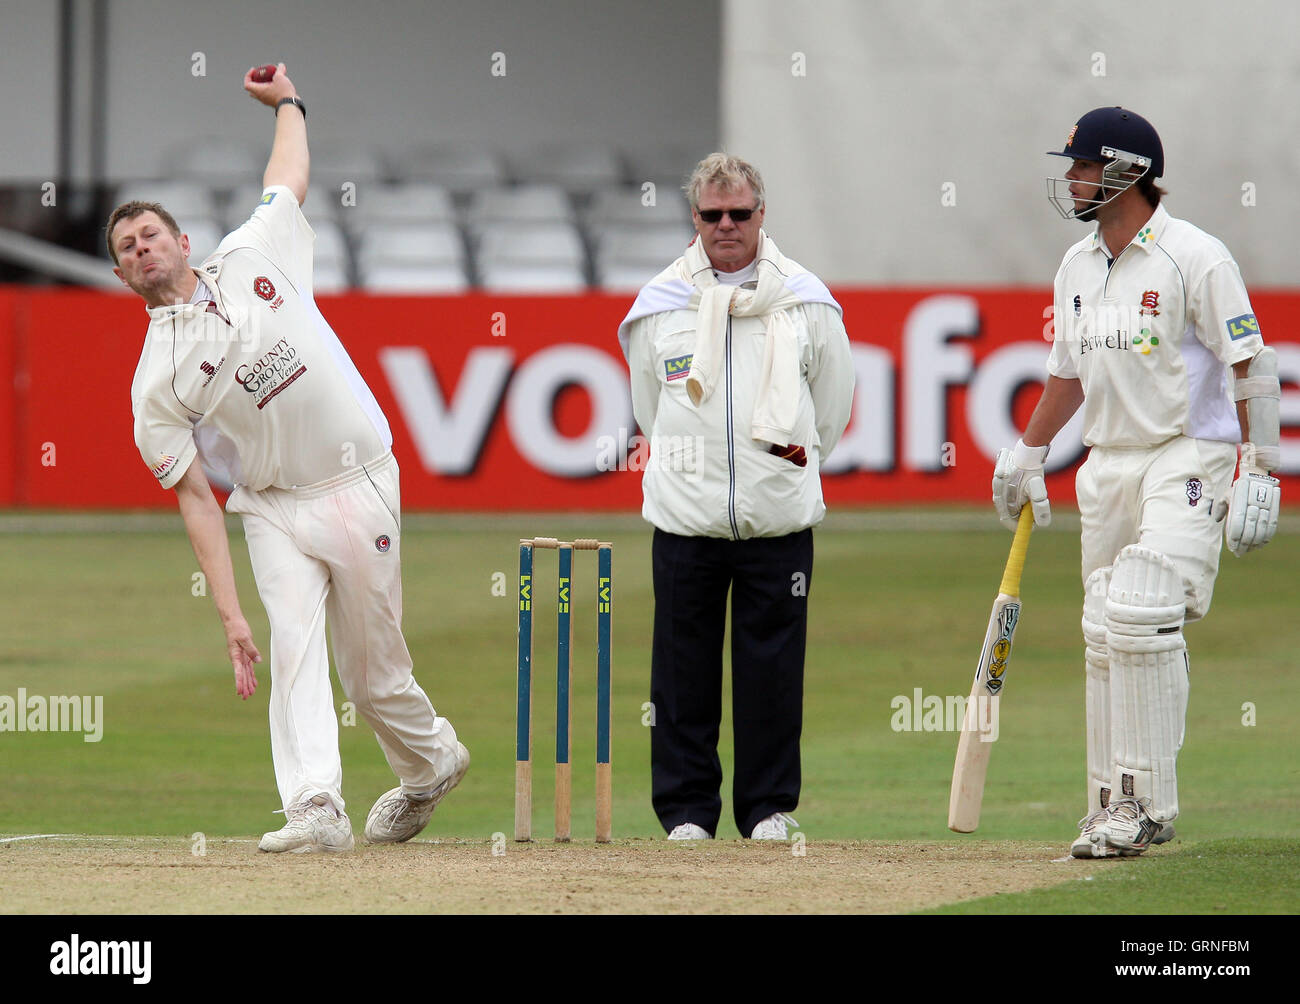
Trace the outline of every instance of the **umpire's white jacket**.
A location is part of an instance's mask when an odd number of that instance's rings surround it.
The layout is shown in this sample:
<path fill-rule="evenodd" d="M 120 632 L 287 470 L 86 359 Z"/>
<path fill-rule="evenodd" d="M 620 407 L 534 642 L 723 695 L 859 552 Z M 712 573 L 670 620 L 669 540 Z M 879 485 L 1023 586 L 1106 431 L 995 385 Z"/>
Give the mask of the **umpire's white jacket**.
<path fill-rule="evenodd" d="M 630 370 L 633 411 L 642 433 L 650 438 L 650 452 L 643 479 L 643 518 L 660 529 L 673 534 L 738 539 L 781 536 L 819 524 L 826 513 L 818 470 L 847 427 L 854 391 L 854 366 L 840 308 L 819 279 L 782 255 L 764 233 L 759 246 L 759 282 L 769 261 L 782 284 L 787 330 L 793 333 L 798 364 L 797 399 L 790 442 L 804 447 L 808 463 L 802 467 L 769 452 L 770 444 L 753 438 L 751 425 L 765 375 L 767 324 L 762 316 L 727 316 L 725 336 L 717 354 L 717 387 L 697 406 L 687 394 L 687 379 L 696 350 L 700 291 L 718 283 L 696 240 L 685 255 L 644 287 L 617 333 Z"/>

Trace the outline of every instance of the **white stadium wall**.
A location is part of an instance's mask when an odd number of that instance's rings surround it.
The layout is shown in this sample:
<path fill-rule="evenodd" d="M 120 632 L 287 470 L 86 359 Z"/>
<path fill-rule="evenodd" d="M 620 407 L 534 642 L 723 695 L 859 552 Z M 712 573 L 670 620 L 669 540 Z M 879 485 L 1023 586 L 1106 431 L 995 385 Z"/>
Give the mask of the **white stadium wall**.
<path fill-rule="evenodd" d="M 55 72 L 59 33 L 58 22 L 59 5 L 55 3 L 32 3 L 19 0 L 0 0 L 0 95 L 0 138 L 0 185 L 6 180 L 29 179 L 45 180 L 54 177 L 57 169 L 56 157 L 59 96 L 59 80 Z"/>
<path fill-rule="evenodd" d="M 1159 0 L 1147 3 L 943 2 L 936 0 L 723 0 L 722 133 L 727 149 L 757 164 L 769 189 L 768 229 L 784 251 L 832 282 L 863 284 L 1049 284 L 1065 248 L 1085 233 L 1083 224 L 1063 221 L 1046 199 L 1044 179 L 1067 163 L 1043 152 L 1061 148 L 1073 121 L 1094 106 L 1120 104 L 1144 114 L 1160 132 L 1166 155 L 1167 208 L 1225 240 L 1251 288 L 1300 286 L 1295 248 L 1300 220 L 1300 5 L 1279 0 Z"/>
<path fill-rule="evenodd" d="M 712 148 L 718 137 L 719 0 L 663 0 L 651 6 L 632 0 L 588 4 L 580 0 L 437 0 L 388 0 L 359 4 L 350 0 L 216 1 L 113 0 L 103 6 L 106 86 L 94 99 L 104 109 L 104 172 L 108 181 L 157 175 L 163 170 L 165 152 L 188 139 L 211 136 L 262 143 L 269 139 L 268 122 L 239 90 L 240 77 L 251 64 L 284 59 L 307 104 L 314 141 L 338 141 L 387 152 L 430 143 L 484 147 L 511 155 L 550 142 L 645 148 L 665 143 Z M 6 97 L 0 116 L 6 142 L 0 145 L 0 181 L 50 177 L 56 165 L 59 4 L 0 0 L 0 32 L 4 45 L 0 84 Z M 82 34 L 94 22 L 87 0 L 72 7 Z M 78 180 L 87 180 L 78 157 Z"/>

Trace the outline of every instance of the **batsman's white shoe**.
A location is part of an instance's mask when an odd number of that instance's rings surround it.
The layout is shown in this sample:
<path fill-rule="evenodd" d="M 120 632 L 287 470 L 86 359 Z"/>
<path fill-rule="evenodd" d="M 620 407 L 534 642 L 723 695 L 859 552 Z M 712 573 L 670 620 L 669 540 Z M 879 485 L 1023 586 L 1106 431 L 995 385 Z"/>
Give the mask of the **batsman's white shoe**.
<path fill-rule="evenodd" d="M 787 825 L 793 827 L 798 827 L 797 820 L 785 813 L 776 813 L 757 823 L 751 834 L 751 839 L 758 840 L 771 840 L 784 841 L 788 839 Z"/>
<path fill-rule="evenodd" d="M 675 827 L 668 835 L 667 840 L 701 840 L 712 839 L 711 835 L 702 827 L 689 822 L 685 822 Z"/>
<path fill-rule="evenodd" d="M 258 850 L 273 853 L 341 852 L 353 850 L 354 840 L 350 821 L 346 813 L 336 813 L 330 804 L 319 804 L 311 799 L 291 806 L 286 810 L 286 825 L 279 830 L 263 834 Z"/>
<path fill-rule="evenodd" d="M 1071 856 L 1078 858 L 1091 858 L 1095 856 L 1092 835 L 1096 827 L 1108 818 L 1108 810 L 1103 808 L 1095 811 L 1081 819 L 1077 825 L 1081 831 L 1079 837 L 1075 839 L 1070 848 Z"/>
<path fill-rule="evenodd" d="M 429 797 L 418 800 L 404 794 L 400 785 L 381 796 L 369 812 L 364 831 L 366 841 L 370 843 L 405 842 L 426 828 L 437 805 L 464 777 L 470 764 L 470 754 L 464 744 L 458 742 L 455 771 L 435 788 Z"/>
<path fill-rule="evenodd" d="M 1173 837 L 1172 824 L 1163 824 L 1152 819 L 1136 799 L 1123 799 L 1109 806 L 1105 819 L 1096 822 L 1082 833 L 1070 850 L 1074 857 L 1107 857 L 1139 855 L 1153 843 L 1163 843 Z"/>

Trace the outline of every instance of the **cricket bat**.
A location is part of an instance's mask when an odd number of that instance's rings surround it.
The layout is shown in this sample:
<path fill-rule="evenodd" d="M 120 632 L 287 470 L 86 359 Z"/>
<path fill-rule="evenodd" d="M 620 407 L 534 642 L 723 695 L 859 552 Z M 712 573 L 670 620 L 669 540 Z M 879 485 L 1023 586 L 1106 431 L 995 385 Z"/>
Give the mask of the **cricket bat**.
<path fill-rule="evenodd" d="M 1022 508 L 996 600 L 991 611 L 967 705 L 955 761 L 950 796 L 948 826 L 951 830 L 964 833 L 973 832 L 978 826 L 986 775 L 993 741 L 997 739 L 999 703 L 1015 631 L 1020 619 L 1020 582 L 1034 520 L 1027 502 Z"/>

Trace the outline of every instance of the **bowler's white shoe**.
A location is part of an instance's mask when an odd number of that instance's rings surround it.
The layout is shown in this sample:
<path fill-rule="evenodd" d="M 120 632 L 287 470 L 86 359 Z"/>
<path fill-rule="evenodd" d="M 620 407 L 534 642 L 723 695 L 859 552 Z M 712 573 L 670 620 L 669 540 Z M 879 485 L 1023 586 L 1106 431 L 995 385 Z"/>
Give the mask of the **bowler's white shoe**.
<path fill-rule="evenodd" d="M 439 784 L 427 798 L 416 799 L 404 794 L 400 785 L 381 796 L 369 812 L 364 830 L 366 841 L 372 843 L 402 842 L 411 839 L 425 828 L 438 804 L 446 794 L 460 783 L 470 764 L 470 754 L 464 744 L 458 742 L 455 768 L 453 773 Z"/>
<path fill-rule="evenodd" d="M 285 811 L 287 823 L 280 830 L 264 834 L 259 844 L 259 850 L 272 853 L 341 852 L 353 850 L 354 840 L 350 821 L 346 813 L 337 813 L 328 799 L 318 802 L 322 795 L 294 804 Z"/>
<path fill-rule="evenodd" d="M 689 822 L 685 822 L 675 827 L 669 834 L 667 840 L 699 840 L 712 839 L 711 835 L 702 827 Z"/>
<path fill-rule="evenodd" d="M 783 841 L 788 839 L 787 825 L 794 827 L 800 826 L 794 818 L 785 813 L 776 813 L 757 823 L 751 834 L 751 839 L 758 840 L 776 840 Z"/>
<path fill-rule="evenodd" d="M 1137 856 L 1152 844 L 1166 842 L 1174 836 L 1172 824 L 1159 822 L 1151 818 L 1142 804 L 1131 798 L 1113 802 L 1106 811 L 1105 818 L 1095 821 L 1096 812 L 1081 822 L 1082 832 L 1071 848 L 1071 854 L 1078 858 L 1097 857 Z"/>

